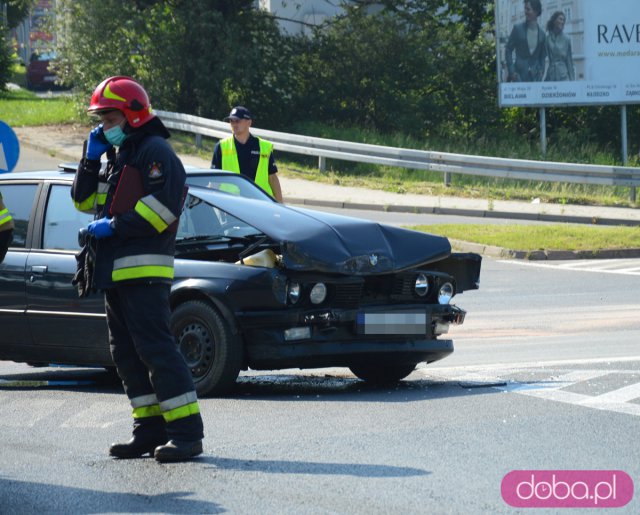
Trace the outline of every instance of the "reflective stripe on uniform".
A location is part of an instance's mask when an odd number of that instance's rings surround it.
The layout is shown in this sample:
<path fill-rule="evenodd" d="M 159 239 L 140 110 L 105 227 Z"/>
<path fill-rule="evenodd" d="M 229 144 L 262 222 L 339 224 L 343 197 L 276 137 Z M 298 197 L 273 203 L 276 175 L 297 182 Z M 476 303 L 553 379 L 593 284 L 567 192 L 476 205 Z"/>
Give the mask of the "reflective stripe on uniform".
<path fill-rule="evenodd" d="M 150 417 L 154 417 L 162 415 L 160 407 L 157 403 L 156 405 L 144 406 L 139 407 L 133 409 L 132 415 L 134 419 L 137 419 Z"/>
<path fill-rule="evenodd" d="M 95 192 L 88 197 L 84 200 L 80 202 L 74 200 L 73 203 L 77 210 L 88 213 L 95 212 L 95 206 L 97 195 Z"/>
<path fill-rule="evenodd" d="M 168 226 L 176 220 L 176 216 L 163 204 L 152 195 L 149 195 L 140 199 L 135 206 L 135 211 L 146 220 L 160 233 L 164 231 Z"/>
<path fill-rule="evenodd" d="M 191 391 L 180 395 L 160 402 L 160 405 L 163 412 L 169 411 L 180 407 L 197 401 L 197 395 L 195 391 Z"/>
<path fill-rule="evenodd" d="M 148 406 L 154 404 L 158 404 L 158 400 L 156 394 L 151 394 L 147 395 L 141 396 L 129 399 L 133 408 L 137 408 L 143 406 Z"/>
<path fill-rule="evenodd" d="M 174 257 L 160 254 L 144 254 L 140 255 L 128 256 L 114 260 L 112 275 L 112 281 L 118 281 L 149 277 L 160 277 L 169 279 L 173 279 L 174 273 Z"/>
<path fill-rule="evenodd" d="M 160 402 L 160 408 L 162 412 L 162 415 L 166 422 L 170 422 L 176 420 L 200 413 L 199 406 L 197 400 L 197 395 L 194 390 L 167 400 Z"/>
<path fill-rule="evenodd" d="M 133 418 L 144 418 L 156 416 L 161 416 L 161 409 L 155 394 L 150 394 L 148 395 L 140 396 L 130 399 L 131 404 L 133 408 L 133 413 L 132 411 Z"/>
<path fill-rule="evenodd" d="M 166 422 L 171 422 L 180 419 L 185 418 L 191 415 L 199 414 L 200 412 L 198 403 L 196 402 L 165 412 L 162 412 L 162 416 Z"/>
<path fill-rule="evenodd" d="M 96 200 L 96 204 L 100 206 L 103 206 L 106 202 L 108 192 L 109 188 L 109 184 L 105 182 L 99 182 L 98 185 L 97 195 Z"/>
<path fill-rule="evenodd" d="M 0 226 L 4 225 L 5 223 L 9 223 L 12 219 L 12 217 L 9 212 L 8 209 L 4 208 L 6 209 L 0 210 Z"/>

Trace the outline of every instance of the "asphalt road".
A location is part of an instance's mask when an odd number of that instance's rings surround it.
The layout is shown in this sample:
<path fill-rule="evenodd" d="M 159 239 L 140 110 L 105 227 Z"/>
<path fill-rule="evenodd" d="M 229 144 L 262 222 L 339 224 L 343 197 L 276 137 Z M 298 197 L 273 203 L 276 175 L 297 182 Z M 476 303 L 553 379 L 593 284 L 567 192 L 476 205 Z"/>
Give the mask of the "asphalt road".
<path fill-rule="evenodd" d="M 19 159 L 13 172 L 57 169 L 60 159 L 22 145 L 20 148 L 20 152 Z"/>
<path fill-rule="evenodd" d="M 395 389 L 370 389 L 344 369 L 243 373 L 232 397 L 200 399 L 206 430 L 205 455 L 193 463 L 161 465 L 150 459 L 116 461 L 105 455 L 109 442 L 130 436 L 129 407 L 120 387 L 101 370 L 56 368 L 32 369 L 27 366 L 0 361 L 0 511 L 10 513 L 343 513 L 348 514 L 513 513 L 501 496 L 501 480 L 511 470 L 622 470 L 639 482 L 640 456 L 636 440 L 640 421 L 640 322 L 636 313 L 640 277 L 627 268 L 576 270 L 564 262 L 545 267 L 485 259 L 480 290 L 462 294 L 456 303 L 469 312 L 465 324 L 450 331 L 457 348 L 452 357 L 418 370 Z M 638 513 L 640 505 L 636 499 L 614 513 Z M 74 385 L 46 385 L 44 381 L 81 381 Z"/>

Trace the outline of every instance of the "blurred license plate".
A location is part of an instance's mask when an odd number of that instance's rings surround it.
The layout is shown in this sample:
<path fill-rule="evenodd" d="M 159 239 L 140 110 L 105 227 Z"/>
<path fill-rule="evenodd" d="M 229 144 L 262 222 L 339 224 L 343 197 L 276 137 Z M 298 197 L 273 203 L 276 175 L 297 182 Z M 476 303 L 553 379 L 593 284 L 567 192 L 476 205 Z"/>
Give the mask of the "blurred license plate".
<path fill-rule="evenodd" d="M 44 82 L 54 82 L 56 77 L 54 76 L 46 76 L 43 78 Z"/>
<path fill-rule="evenodd" d="M 422 335 L 426 334 L 426 328 L 427 318 L 425 312 L 413 312 L 371 313 L 361 312 L 356 315 L 357 334 L 370 335 Z"/>

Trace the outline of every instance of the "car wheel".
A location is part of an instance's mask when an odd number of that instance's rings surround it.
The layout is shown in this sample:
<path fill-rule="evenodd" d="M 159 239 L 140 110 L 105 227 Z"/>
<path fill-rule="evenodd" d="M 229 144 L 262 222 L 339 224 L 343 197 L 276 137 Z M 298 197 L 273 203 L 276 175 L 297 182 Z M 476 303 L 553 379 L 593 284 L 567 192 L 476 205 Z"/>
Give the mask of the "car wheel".
<path fill-rule="evenodd" d="M 242 349 L 239 341 L 232 333 L 227 323 L 216 309 L 203 301 L 187 301 L 177 306 L 172 314 L 171 323 L 171 328 L 176 340 L 178 348 L 183 356 L 192 374 L 197 393 L 200 395 L 224 393 L 232 387 L 236 380 L 242 364 Z"/>
<path fill-rule="evenodd" d="M 356 363 L 352 363 L 349 367 L 352 373 L 364 381 L 375 384 L 384 385 L 395 383 L 408 376 L 415 368 L 418 363 L 411 361 L 401 361 L 385 356 L 377 356 L 361 360 Z"/>

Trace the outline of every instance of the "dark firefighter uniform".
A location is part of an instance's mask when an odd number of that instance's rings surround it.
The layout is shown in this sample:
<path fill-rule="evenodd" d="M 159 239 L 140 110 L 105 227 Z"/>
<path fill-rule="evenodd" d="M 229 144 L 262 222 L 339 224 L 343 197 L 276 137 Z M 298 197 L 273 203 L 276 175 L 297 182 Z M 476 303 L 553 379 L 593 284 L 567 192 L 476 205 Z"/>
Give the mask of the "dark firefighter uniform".
<path fill-rule="evenodd" d="M 193 382 L 190 372 L 177 348 L 169 326 L 170 314 L 168 297 L 174 273 L 175 232 L 169 227 L 179 218 L 186 175 L 183 166 L 167 142 L 169 134 L 159 118 L 155 117 L 128 135 L 114 160 L 110 161 L 105 171 L 100 172 L 100 161 L 82 158 L 71 190 L 74 203 L 80 211 L 96 213 L 96 218 L 111 217 L 110 208 L 124 165 L 132 166 L 140 172 L 144 193 L 132 209 L 112 218 L 113 236 L 95 241 L 94 287 L 105 291 L 111 353 L 133 408 L 134 438 L 165 442 L 169 440 L 194 441 L 203 439 L 203 426 Z"/>
<path fill-rule="evenodd" d="M 14 222 L 10 213 L 4 204 L 1 192 L 0 194 L 0 263 L 3 261 L 9 246 L 11 244 L 14 226 Z"/>

